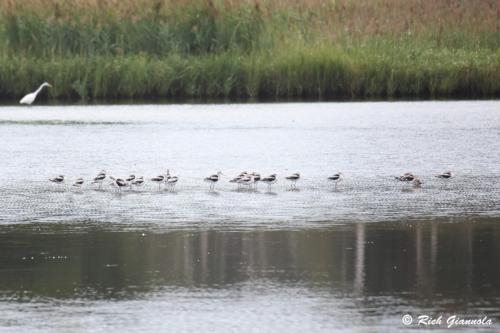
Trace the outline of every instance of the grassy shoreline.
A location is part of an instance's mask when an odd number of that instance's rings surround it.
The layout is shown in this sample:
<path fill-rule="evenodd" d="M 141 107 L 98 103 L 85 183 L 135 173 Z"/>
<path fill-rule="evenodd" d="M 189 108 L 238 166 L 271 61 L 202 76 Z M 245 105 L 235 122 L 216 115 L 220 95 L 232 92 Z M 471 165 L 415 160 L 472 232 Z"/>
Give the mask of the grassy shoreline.
<path fill-rule="evenodd" d="M 82 7 L 80 12 L 64 6 L 65 2 L 52 0 L 53 8 L 45 8 L 44 0 L 9 0 L 4 6 L 0 21 L 0 100 L 18 98 L 44 81 L 50 81 L 55 87 L 48 92 L 49 98 L 84 100 L 146 98 L 259 98 L 272 99 L 295 98 L 318 99 L 401 98 L 498 98 L 500 94 L 500 45 L 499 22 L 490 19 L 500 11 L 495 1 L 469 4 L 465 1 L 449 1 L 437 7 L 429 0 L 419 1 L 420 7 L 404 5 L 394 0 L 375 0 L 368 5 L 361 1 L 297 1 L 293 2 L 221 1 L 187 1 L 179 7 L 167 1 L 142 0 L 148 9 L 132 13 L 124 12 L 126 6 L 111 10 L 105 6 L 112 3 L 104 0 L 99 11 L 89 0 L 72 1 Z M 425 15 L 433 14 L 438 21 L 422 26 Z"/>

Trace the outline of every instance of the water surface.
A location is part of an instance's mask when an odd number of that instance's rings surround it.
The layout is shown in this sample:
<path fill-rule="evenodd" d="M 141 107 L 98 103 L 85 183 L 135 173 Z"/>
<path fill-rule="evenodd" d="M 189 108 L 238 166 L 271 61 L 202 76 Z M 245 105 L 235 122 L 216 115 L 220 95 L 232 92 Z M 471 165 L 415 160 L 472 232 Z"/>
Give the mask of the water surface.
<path fill-rule="evenodd" d="M 469 102 L 325 103 L 190 105 L 0 107 L 0 307 L 0 330 L 16 332 L 59 331 L 346 331 L 401 330 L 403 314 L 485 316 L 500 320 L 500 182 L 500 103 L 492 101 Z M 158 191 L 153 183 L 133 191 L 115 192 L 105 186 L 104 191 L 89 185 L 79 190 L 69 186 L 76 177 L 92 178 L 102 168 L 118 178 L 134 173 L 149 178 L 170 169 L 181 178 L 175 192 Z M 240 191 L 227 181 L 242 170 L 278 174 L 279 181 L 269 193 L 264 185 L 253 191 Z M 409 170 L 418 175 L 425 183 L 419 190 L 396 182 L 393 177 Z M 211 193 L 202 178 L 220 169 L 226 175 Z M 341 170 L 347 179 L 336 189 L 325 181 L 326 177 Z M 303 177 L 294 191 L 282 177 L 299 170 Z M 46 179 L 59 174 L 66 174 L 69 184 L 54 187 Z M 456 177 L 446 183 L 433 176 L 447 170 L 455 171 Z"/>

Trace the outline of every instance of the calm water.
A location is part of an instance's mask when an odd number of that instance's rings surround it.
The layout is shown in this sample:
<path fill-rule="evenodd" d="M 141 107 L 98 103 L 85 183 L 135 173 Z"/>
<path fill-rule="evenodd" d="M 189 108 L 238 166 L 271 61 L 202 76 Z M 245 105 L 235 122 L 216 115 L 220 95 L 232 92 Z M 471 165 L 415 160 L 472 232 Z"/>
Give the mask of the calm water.
<path fill-rule="evenodd" d="M 397 331 L 405 328 L 401 322 L 403 314 L 439 316 L 490 317 L 495 323 L 485 330 L 497 330 L 500 317 L 500 181 L 500 102 L 346 103 L 92 106 L 0 107 L 0 314 L 0 331 L 14 332 L 163 331 Z M 133 173 L 150 178 L 168 169 L 181 178 L 175 192 L 158 191 L 154 184 L 121 194 L 88 186 L 80 190 L 66 186 L 53 186 L 46 179 L 64 173 L 70 182 L 79 177 L 91 178 L 102 168 L 118 178 Z M 278 174 L 279 181 L 269 194 L 263 185 L 256 191 L 239 191 L 227 181 L 242 170 Z M 419 190 L 395 182 L 394 176 L 411 170 L 425 182 Z M 219 169 L 226 175 L 211 194 L 202 179 Z M 304 175 L 293 192 L 282 177 L 298 170 Z M 335 190 L 324 178 L 341 170 L 347 179 Z M 449 169 L 457 176 L 447 183 L 432 176 Z"/>

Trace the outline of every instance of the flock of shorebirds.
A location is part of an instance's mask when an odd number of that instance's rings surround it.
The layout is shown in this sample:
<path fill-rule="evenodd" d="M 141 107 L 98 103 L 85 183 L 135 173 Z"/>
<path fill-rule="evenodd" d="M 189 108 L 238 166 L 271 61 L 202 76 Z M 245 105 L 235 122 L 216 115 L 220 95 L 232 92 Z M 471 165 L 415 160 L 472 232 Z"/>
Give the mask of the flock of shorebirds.
<path fill-rule="evenodd" d="M 107 174 L 104 169 L 91 180 L 90 184 L 95 184 L 100 190 L 105 182 L 117 191 L 121 192 L 122 188 L 139 188 L 145 184 L 145 180 L 143 176 L 137 176 L 133 174 L 125 178 L 116 178 Z M 278 180 L 277 174 L 272 174 L 266 177 L 262 177 L 259 173 L 255 172 L 249 173 L 244 171 L 228 181 L 237 185 L 238 189 L 257 189 L 259 182 L 266 184 L 270 193 L 272 187 Z M 169 191 L 174 191 L 175 187 L 179 180 L 179 177 L 171 174 L 170 169 L 165 173 L 149 179 L 151 182 L 157 184 L 159 192 L 163 186 Z M 411 172 L 407 172 L 400 176 L 395 177 L 396 180 L 406 183 L 410 183 L 415 187 L 421 187 L 423 182 Z M 220 171 L 205 178 L 204 181 L 209 184 L 209 190 L 214 192 L 216 184 L 224 174 Z M 297 183 L 301 178 L 300 172 L 296 172 L 284 178 L 289 182 L 292 189 L 297 188 Z M 343 173 L 339 172 L 327 177 L 327 181 L 331 182 L 336 187 L 344 178 Z M 65 179 L 64 175 L 60 175 L 49 179 L 52 183 L 59 184 L 65 184 Z M 450 170 L 435 176 L 442 179 L 449 179 L 454 176 Z M 84 178 L 79 178 L 71 185 L 80 188 L 85 184 Z"/>

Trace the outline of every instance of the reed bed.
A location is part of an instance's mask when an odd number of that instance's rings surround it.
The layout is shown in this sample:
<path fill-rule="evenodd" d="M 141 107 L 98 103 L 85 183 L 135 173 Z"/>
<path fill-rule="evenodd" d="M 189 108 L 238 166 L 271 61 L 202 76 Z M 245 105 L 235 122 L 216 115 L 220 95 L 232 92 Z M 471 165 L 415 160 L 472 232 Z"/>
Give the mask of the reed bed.
<path fill-rule="evenodd" d="M 85 99 L 175 97 L 198 98 L 289 98 L 498 97 L 500 92 L 500 4 L 495 0 L 418 0 L 410 1 L 388 0 L 278 0 L 274 1 L 194 0 L 3 0 L 0 4 L 0 98 L 16 98 L 43 81 L 51 81 L 55 87 L 49 91 L 49 97 Z"/>

